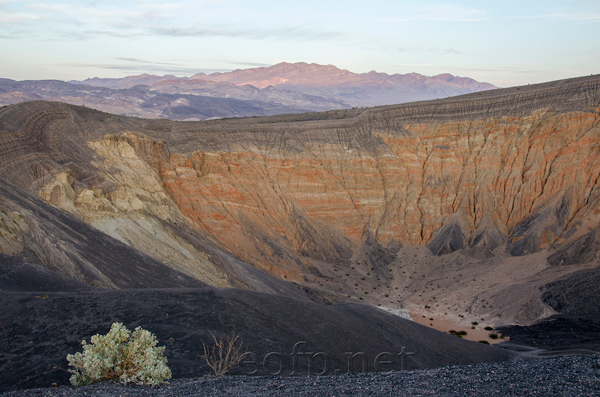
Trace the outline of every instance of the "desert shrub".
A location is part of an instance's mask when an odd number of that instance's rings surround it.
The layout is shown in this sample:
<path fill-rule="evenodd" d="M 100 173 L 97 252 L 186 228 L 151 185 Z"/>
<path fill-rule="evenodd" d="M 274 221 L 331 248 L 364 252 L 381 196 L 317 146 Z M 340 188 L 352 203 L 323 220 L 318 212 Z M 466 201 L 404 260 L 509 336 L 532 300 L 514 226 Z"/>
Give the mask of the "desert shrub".
<path fill-rule="evenodd" d="M 486 326 L 484 329 L 488 331 L 493 331 L 493 328 L 489 326 Z"/>
<path fill-rule="evenodd" d="M 479 340 L 478 342 L 484 344 L 489 345 L 491 344 L 487 341 L 483 340 Z"/>
<path fill-rule="evenodd" d="M 117 380 L 124 384 L 133 383 L 141 385 L 158 385 L 171 378 L 171 372 L 167 365 L 167 360 L 163 354 L 166 347 L 158 347 L 156 337 L 150 332 L 138 326 L 132 333 L 121 323 L 113 323 L 107 335 L 95 335 L 91 337 L 91 345 L 82 340 L 83 352 L 67 355 L 68 363 L 75 368 L 68 371 L 73 374 L 70 379 L 71 383 L 76 386 L 80 386 L 108 380 Z"/>
<path fill-rule="evenodd" d="M 496 333 L 490 333 L 489 336 L 492 339 L 498 339 L 498 334 Z"/>
<path fill-rule="evenodd" d="M 467 332 L 463 330 L 459 331 L 453 330 L 447 331 L 452 335 L 462 338 L 462 336 L 468 335 L 467 334 Z"/>
<path fill-rule="evenodd" d="M 218 338 L 211 332 L 210 332 L 214 345 L 209 348 L 203 342 L 204 355 L 201 356 L 204 359 L 215 376 L 221 376 L 228 372 L 229 370 L 240 362 L 246 353 L 242 353 L 242 342 L 239 338 L 239 335 L 234 334 L 226 338 Z"/>

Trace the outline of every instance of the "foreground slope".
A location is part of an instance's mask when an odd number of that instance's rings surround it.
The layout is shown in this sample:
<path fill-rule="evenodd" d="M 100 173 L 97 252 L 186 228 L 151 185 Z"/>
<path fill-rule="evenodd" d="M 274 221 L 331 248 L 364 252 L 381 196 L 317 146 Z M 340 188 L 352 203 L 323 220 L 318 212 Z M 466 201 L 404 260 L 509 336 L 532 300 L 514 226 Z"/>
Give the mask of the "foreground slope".
<path fill-rule="evenodd" d="M 77 389 L 64 387 L 49 389 L 38 389 L 8 393 L 7 396 L 36 396 L 40 395 L 85 396 L 92 394 L 143 396 L 199 395 L 208 396 L 236 396 L 248 394 L 250 390 L 254 396 L 271 396 L 310 395 L 335 396 L 348 394 L 357 396 L 384 395 L 463 395 L 469 396 L 492 395 L 589 395 L 600 393 L 600 363 L 592 356 L 566 356 L 516 362 L 484 364 L 416 371 L 377 373 L 320 377 L 306 376 L 289 378 L 261 377 L 250 378 L 241 376 L 214 378 L 205 378 L 175 381 L 159 388 L 146 387 L 134 389 L 116 384 L 104 383 Z"/>
<path fill-rule="evenodd" d="M 299 283 L 313 299 L 329 302 L 360 301 L 391 307 L 407 307 L 426 316 L 444 316 L 467 325 L 484 317 L 491 325 L 530 323 L 562 309 L 547 303 L 553 283 L 579 271 L 598 268 L 596 236 L 600 221 L 598 212 L 600 77 L 590 77 L 484 92 L 448 99 L 368 109 L 356 109 L 258 119 L 178 122 L 124 118 L 64 104 L 36 102 L 15 105 L 1 111 L 0 176 L 117 239 L 191 277 L 213 285 L 233 285 L 262 291 L 263 285 L 250 285 L 207 249 L 217 249 L 279 279 Z M 581 289 L 580 296 L 599 299 L 590 286 Z"/>
<path fill-rule="evenodd" d="M 250 374 L 335 374 L 424 368 L 484 362 L 505 361 L 512 358 L 511 354 L 501 349 L 463 340 L 419 325 L 365 305 L 349 304 L 327 306 L 294 299 L 233 289 L 146 289 L 107 291 L 29 293 L 21 292 L 1 292 L 0 297 L 3 313 L 0 333 L 0 391 L 68 384 L 69 375 L 66 354 L 81 350 L 81 341 L 97 333 L 106 334 L 112 322 L 121 321 L 130 329 L 140 326 L 156 334 L 160 345 L 167 347 L 165 353 L 174 378 L 201 377 L 210 371 L 201 356 L 203 352 L 202 343 L 212 344 L 210 331 L 222 338 L 236 332 L 243 341 L 244 349 L 252 353 L 244 366 L 234 368 L 233 374 Z M 389 363 L 376 366 L 376 360 Z"/>

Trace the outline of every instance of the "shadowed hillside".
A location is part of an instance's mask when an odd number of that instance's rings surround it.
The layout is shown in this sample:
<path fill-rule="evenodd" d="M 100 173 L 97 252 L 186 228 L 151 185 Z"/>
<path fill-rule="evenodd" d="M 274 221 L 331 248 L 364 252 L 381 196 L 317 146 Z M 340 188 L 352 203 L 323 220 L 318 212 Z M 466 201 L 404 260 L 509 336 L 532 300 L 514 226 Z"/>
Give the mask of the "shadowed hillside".
<path fill-rule="evenodd" d="M 159 290 L 150 289 L 84 292 L 15 293 L 2 292 L 0 301 L 4 309 L 0 338 L 4 342 L 0 348 L 0 391 L 17 388 L 48 387 L 53 383 L 68 384 L 69 375 L 66 354 L 81 350 L 81 341 L 97 333 L 106 334 L 112 322 L 121 321 L 130 329 L 140 326 L 155 333 L 161 345 L 166 347 L 165 353 L 174 378 L 200 377 L 209 373 L 209 368 L 200 357 L 203 353 L 202 343 L 211 343 L 210 330 L 220 337 L 236 333 L 242 337 L 244 348 L 253 354 L 241 368 L 235 368 L 232 373 L 243 374 L 324 374 L 356 373 L 378 369 L 384 371 L 510 360 L 513 355 L 500 349 L 458 339 L 364 305 L 353 304 L 326 306 L 309 302 L 239 290 L 206 288 Z M 381 363 L 375 368 L 375 359 L 381 353 L 390 353 L 380 358 Z M 359 355 L 348 361 L 348 352 Z"/>

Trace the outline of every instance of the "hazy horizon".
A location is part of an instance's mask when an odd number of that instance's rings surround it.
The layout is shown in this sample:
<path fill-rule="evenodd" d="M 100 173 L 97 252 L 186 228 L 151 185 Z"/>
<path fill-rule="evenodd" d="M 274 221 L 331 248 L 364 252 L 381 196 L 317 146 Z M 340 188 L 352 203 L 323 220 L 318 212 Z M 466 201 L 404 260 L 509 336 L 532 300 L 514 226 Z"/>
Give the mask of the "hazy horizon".
<path fill-rule="evenodd" d="M 18 80 L 41 79 L 78 80 L 95 77 L 116 78 L 145 73 L 163 75 L 190 76 L 200 72 L 211 73 L 273 65 L 284 61 L 328 64 L 357 73 L 374 71 L 392 74 L 418 73 L 429 76 L 445 73 L 491 83 L 501 87 L 534 83 L 599 73 L 600 55 L 594 50 L 596 38 L 600 36 L 600 3 L 586 0 L 572 1 L 567 5 L 562 1 L 508 1 L 500 4 L 474 1 L 425 2 L 389 1 L 375 0 L 367 4 L 336 1 L 323 2 L 309 1 L 298 4 L 263 0 L 250 3 L 232 0 L 176 1 L 172 2 L 144 1 L 125 2 L 107 1 L 51 1 L 47 2 L 0 0 L 0 40 L 3 50 L 1 77 Z"/>

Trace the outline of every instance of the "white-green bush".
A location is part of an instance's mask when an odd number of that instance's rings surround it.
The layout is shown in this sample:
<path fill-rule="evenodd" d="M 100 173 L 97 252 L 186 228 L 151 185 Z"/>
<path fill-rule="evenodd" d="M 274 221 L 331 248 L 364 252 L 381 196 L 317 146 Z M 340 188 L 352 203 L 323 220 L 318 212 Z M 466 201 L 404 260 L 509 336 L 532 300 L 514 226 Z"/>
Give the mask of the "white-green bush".
<path fill-rule="evenodd" d="M 155 335 L 148 331 L 138 327 L 132 333 L 121 323 L 113 323 L 107 335 L 95 335 L 91 337 L 91 344 L 87 344 L 85 340 L 82 341 L 83 352 L 67 355 L 67 359 L 73 368 L 68 371 L 72 373 L 70 380 L 73 385 L 78 386 L 109 380 L 118 380 L 124 384 L 133 383 L 143 385 L 158 385 L 171 378 L 171 372 L 167 365 L 167 360 L 163 354 L 166 347 L 158 347 Z"/>

